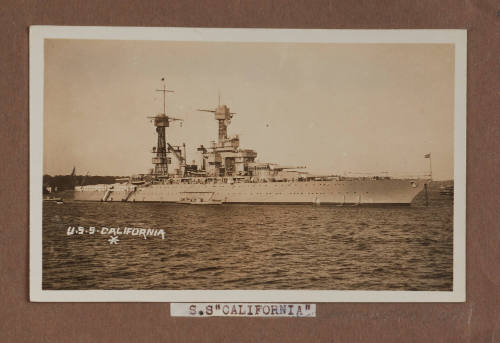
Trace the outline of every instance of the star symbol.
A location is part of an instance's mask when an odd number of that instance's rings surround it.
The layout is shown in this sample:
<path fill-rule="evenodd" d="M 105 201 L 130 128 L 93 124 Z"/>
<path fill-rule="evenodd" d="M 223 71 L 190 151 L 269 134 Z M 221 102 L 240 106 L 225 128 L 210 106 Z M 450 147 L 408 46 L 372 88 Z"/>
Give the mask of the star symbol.
<path fill-rule="evenodd" d="M 108 240 L 108 242 L 111 244 L 109 245 L 114 244 L 118 244 L 119 241 L 118 236 L 111 236 Z"/>

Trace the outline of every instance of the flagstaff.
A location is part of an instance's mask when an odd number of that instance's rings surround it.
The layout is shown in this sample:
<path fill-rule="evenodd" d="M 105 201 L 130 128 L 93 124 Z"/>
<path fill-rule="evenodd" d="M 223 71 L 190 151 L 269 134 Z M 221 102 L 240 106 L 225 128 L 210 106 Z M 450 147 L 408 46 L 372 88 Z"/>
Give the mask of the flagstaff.
<path fill-rule="evenodd" d="M 429 154 L 425 154 L 424 157 L 425 158 L 429 159 L 429 171 L 430 173 L 429 174 L 431 182 L 432 180 L 432 160 L 431 153 L 427 153 Z"/>
<path fill-rule="evenodd" d="M 424 155 L 424 158 L 429 159 L 429 171 L 430 181 L 432 181 L 432 162 L 431 153 L 428 153 Z M 427 183 L 424 184 L 425 196 L 425 200 L 426 206 L 429 206 L 428 186 L 428 184 Z"/>

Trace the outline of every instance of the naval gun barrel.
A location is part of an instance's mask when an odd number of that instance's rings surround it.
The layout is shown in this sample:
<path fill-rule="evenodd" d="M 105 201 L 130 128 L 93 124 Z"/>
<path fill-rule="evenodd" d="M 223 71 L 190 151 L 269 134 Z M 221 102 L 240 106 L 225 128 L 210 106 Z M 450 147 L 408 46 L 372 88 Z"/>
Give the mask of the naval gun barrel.
<path fill-rule="evenodd" d="M 277 170 L 284 170 L 289 169 L 287 170 L 298 169 L 304 169 L 307 167 L 305 166 L 288 166 L 274 165 L 270 168 Z"/>

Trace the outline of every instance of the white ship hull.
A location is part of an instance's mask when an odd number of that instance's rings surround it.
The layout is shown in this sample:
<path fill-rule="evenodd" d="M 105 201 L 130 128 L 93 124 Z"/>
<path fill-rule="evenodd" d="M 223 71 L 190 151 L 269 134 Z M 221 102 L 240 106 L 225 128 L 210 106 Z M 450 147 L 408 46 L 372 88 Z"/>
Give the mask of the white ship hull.
<path fill-rule="evenodd" d="M 179 202 L 188 197 L 196 197 L 205 198 L 208 194 L 211 199 L 228 203 L 277 204 L 330 204 L 379 205 L 383 204 L 404 205 L 409 205 L 420 191 L 424 188 L 425 180 L 393 179 L 354 179 L 350 180 L 310 181 L 241 183 L 232 183 L 198 184 L 194 183 L 158 184 L 143 186 L 136 186 L 127 184 L 75 186 L 74 199 L 78 201 L 149 202 Z"/>

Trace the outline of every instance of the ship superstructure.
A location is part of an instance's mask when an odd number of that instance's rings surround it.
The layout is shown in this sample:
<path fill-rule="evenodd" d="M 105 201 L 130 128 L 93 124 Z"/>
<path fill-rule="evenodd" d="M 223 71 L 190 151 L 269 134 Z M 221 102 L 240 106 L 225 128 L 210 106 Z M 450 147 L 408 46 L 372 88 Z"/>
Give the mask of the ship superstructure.
<path fill-rule="evenodd" d="M 272 163 L 257 162 L 257 151 L 240 148 L 240 141 L 238 135 L 228 136 L 228 127 L 235 113 L 226 105 L 219 102 L 215 109 L 201 109 L 197 111 L 212 113 L 218 124 L 218 138 L 206 146 L 202 145 L 197 148 L 201 156 L 201 164 L 187 164 L 186 144 L 176 145 L 170 144 L 167 140 L 166 130 L 172 122 L 183 121 L 166 113 L 166 94 L 174 91 L 166 89 L 165 82 L 160 90 L 163 94 L 163 112 L 148 117 L 154 124 L 157 135 L 157 144 L 153 149 L 152 168 L 150 173 L 135 175 L 122 182 L 108 185 L 75 186 L 75 200 L 92 201 L 164 202 L 203 204 L 236 203 L 256 203 L 260 204 L 273 203 L 293 204 L 302 203 L 350 205 L 379 204 L 390 204 L 409 205 L 417 194 L 423 189 L 426 180 L 412 179 L 392 179 L 388 177 L 367 177 L 355 178 L 332 175 L 324 176 L 312 175 L 304 171 L 304 166 L 282 166 Z"/>
<path fill-rule="evenodd" d="M 197 111 L 210 112 L 214 114 L 214 119 L 218 121 L 218 142 L 213 141 L 207 148 L 202 145 L 197 149 L 202 153 L 203 161 L 201 168 L 205 173 L 206 176 L 213 177 L 235 177 L 248 175 L 249 164 L 253 163 L 258 154 L 254 151 L 249 149 L 239 149 L 240 142 L 238 135 L 228 137 L 227 128 L 234 114 L 226 105 L 221 105 L 219 100 L 218 106 L 213 110 L 202 109 Z"/>

